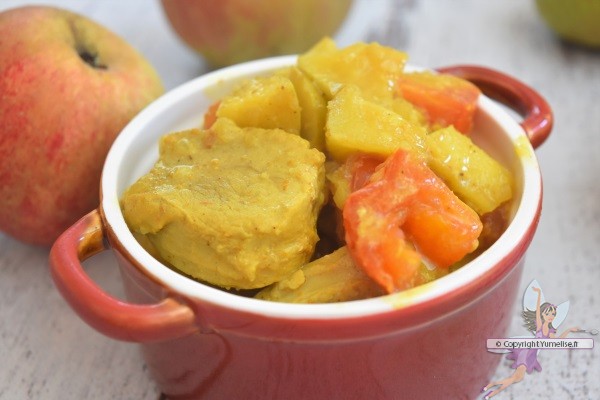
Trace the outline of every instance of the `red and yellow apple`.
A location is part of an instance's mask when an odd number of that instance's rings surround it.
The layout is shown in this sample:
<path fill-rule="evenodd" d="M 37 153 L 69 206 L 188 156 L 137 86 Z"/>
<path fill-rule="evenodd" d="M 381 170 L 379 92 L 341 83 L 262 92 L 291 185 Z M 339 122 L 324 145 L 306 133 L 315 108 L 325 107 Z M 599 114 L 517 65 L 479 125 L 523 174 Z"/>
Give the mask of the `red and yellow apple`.
<path fill-rule="evenodd" d="M 164 91 L 160 78 L 148 61 L 121 38 L 104 27 L 84 17 L 62 9 L 40 6 L 26 6 L 0 12 L 0 230 L 25 242 L 43 245 L 50 245 L 59 234 L 80 217 L 98 205 L 100 176 L 105 157 L 116 135 L 140 110 Z"/>
<path fill-rule="evenodd" d="M 204 57 L 206 61 L 214 67 L 219 67 L 253 59 L 276 55 L 300 53 L 307 50 L 324 36 L 333 35 L 345 19 L 353 0 L 165 0 L 161 0 L 164 12 L 173 29 L 184 42 Z"/>

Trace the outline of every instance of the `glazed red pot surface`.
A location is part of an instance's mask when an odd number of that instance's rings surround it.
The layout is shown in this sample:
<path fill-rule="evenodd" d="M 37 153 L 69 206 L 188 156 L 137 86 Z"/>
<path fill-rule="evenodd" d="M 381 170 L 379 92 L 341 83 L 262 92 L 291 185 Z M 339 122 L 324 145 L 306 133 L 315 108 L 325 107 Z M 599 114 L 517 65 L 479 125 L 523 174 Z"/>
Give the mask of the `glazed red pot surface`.
<path fill-rule="evenodd" d="M 192 116 L 228 89 L 222 86 L 219 93 L 210 93 L 218 83 L 264 73 L 294 62 L 293 57 L 279 57 L 218 71 L 181 86 L 146 109 L 120 135 L 109 154 L 103 175 L 101 207 L 78 221 L 58 239 L 51 251 L 51 269 L 56 285 L 69 304 L 88 324 L 111 338 L 141 343 L 142 352 L 152 375 L 162 392 L 173 399 L 474 399 L 492 375 L 501 357 L 486 350 L 486 339 L 505 337 L 511 319 L 526 251 L 537 227 L 542 201 L 541 177 L 533 149 L 544 141 L 552 128 L 552 114 L 546 102 L 532 89 L 513 78 L 487 68 L 464 66 L 441 69 L 476 82 L 490 97 L 499 98 L 525 116 L 521 125 L 484 95 L 475 118 L 475 141 L 512 169 L 517 187 L 511 224 L 499 240 L 475 260 L 447 276 L 417 288 L 379 298 L 334 304 L 302 305 L 277 303 L 236 296 L 193 281 L 161 264 L 142 249 L 127 229 L 117 204 L 121 191 L 153 163 L 152 147 L 162 133 L 194 123 Z M 109 296 L 92 281 L 81 266 L 81 261 L 105 249 L 111 249 L 117 257 L 125 289 L 126 301 Z"/>

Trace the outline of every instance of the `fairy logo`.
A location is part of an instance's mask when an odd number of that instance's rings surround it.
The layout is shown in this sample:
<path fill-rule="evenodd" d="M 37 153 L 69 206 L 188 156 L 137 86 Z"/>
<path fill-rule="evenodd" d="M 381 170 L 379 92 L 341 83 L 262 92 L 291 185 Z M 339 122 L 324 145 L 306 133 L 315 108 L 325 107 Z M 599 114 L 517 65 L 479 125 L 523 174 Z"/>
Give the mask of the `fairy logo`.
<path fill-rule="evenodd" d="M 544 348 L 565 349 L 593 348 L 593 340 L 588 338 L 584 339 L 565 339 L 572 333 L 582 333 L 592 335 L 598 335 L 598 329 L 586 330 L 575 327 L 567 328 L 558 335 L 558 328 L 564 322 L 569 310 L 569 300 L 557 305 L 545 300 L 541 287 L 537 281 L 533 280 L 526 289 L 523 298 L 523 308 L 522 315 L 524 326 L 529 333 L 521 336 L 515 336 L 505 339 L 488 339 L 488 351 L 499 353 L 508 353 L 506 358 L 512 361 L 510 368 L 515 370 L 506 378 L 488 383 L 481 391 L 485 392 L 484 399 L 489 399 L 510 386 L 523 380 L 527 374 L 531 374 L 535 371 L 542 372 L 542 367 L 538 359 L 539 352 Z"/>

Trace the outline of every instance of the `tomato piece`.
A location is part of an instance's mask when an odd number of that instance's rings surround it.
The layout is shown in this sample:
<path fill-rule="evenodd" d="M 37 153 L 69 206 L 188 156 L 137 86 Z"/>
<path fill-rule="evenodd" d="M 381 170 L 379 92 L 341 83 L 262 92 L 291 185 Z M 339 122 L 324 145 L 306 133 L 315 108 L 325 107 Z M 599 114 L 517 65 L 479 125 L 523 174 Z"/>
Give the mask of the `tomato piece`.
<path fill-rule="evenodd" d="M 352 192 L 363 187 L 369 180 L 376 168 L 386 159 L 379 156 L 358 153 L 349 156 L 344 163 L 328 173 L 327 177 L 330 185 L 334 203 L 339 209 L 343 209 L 344 204 L 348 195 Z"/>
<path fill-rule="evenodd" d="M 452 125 L 460 132 L 468 134 L 471 130 L 478 99 L 481 92 L 479 88 L 470 82 L 455 76 L 447 74 L 436 74 L 429 72 L 404 73 L 398 80 L 398 89 L 401 96 L 424 111 L 430 124 L 436 128 Z"/>
<path fill-rule="evenodd" d="M 216 101 L 211 105 L 205 113 L 204 116 L 203 129 L 209 129 L 215 122 L 217 118 L 217 111 L 219 107 L 221 102 L 220 101 Z"/>
<path fill-rule="evenodd" d="M 365 186 L 368 182 L 378 166 L 386 160 L 379 156 L 364 154 L 357 154 L 351 156 L 346 160 L 345 165 L 349 172 L 350 178 L 350 190 L 353 192 Z"/>
<path fill-rule="evenodd" d="M 442 268 L 447 268 L 477 248 L 478 244 L 478 238 L 482 229 L 482 224 L 477 214 L 450 191 L 440 179 L 436 177 L 420 188 L 418 197 L 413 204 L 403 227 L 406 234 L 413 242 L 421 254 L 437 267 Z"/>
<path fill-rule="evenodd" d="M 453 194 L 440 178 L 432 172 L 422 160 L 415 158 L 403 150 L 398 150 L 389 157 L 372 175 L 368 183 L 348 196 L 343 209 L 343 219 L 348 249 L 357 264 L 389 293 L 410 288 L 416 283 L 422 256 L 441 268 L 446 268 L 476 248 L 481 225 L 478 215 Z"/>
<path fill-rule="evenodd" d="M 416 193 L 416 188 L 409 181 L 403 192 L 387 189 L 388 181 L 380 181 L 368 185 L 350 195 L 346 201 L 343 211 L 343 218 L 346 243 L 350 253 L 356 262 L 365 272 L 369 276 L 389 293 L 399 290 L 410 288 L 420 264 L 420 256 L 410 245 L 406 240 L 404 233 L 400 228 L 406 219 L 407 211 L 405 204 L 408 198 Z"/>

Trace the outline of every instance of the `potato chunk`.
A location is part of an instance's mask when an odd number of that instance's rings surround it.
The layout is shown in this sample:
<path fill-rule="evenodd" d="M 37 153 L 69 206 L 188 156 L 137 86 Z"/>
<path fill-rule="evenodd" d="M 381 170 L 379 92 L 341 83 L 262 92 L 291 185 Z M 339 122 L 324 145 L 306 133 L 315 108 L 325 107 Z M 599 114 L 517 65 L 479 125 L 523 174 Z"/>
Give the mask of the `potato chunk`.
<path fill-rule="evenodd" d="M 311 146 L 319 150 L 324 150 L 325 143 L 324 134 L 325 123 L 327 112 L 327 103 L 321 90 L 301 70 L 296 67 L 284 69 L 281 73 L 289 78 L 295 89 L 301 110 L 301 122 L 300 135 L 311 143 Z"/>
<path fill-rule="evenodd" d="M 128 226 L 146 249 L 165 263 L 190 276 L 217 286 L 240 289 L 261 288 L 286 277 L 309 261 L 314 251 L 318 237 L 316 229 L 317 217 L 325 199 L 324 155 L 316 149 L 310 149 L 307 140 L 280 130 L 268 130 L 256 128 L 240 128 L 228 119 L 219 118 L 209 130 L 189 130 L 164 136 L 160 143 L 160 158 L 151 171 L 128 188 L 121 200 L 121 207 Z"/>
<path fill-rule="evenodd" d="M 363 98 L 360 91 L 355 86 L 349 85 L 340 90 L 328 104 L 328 115 L 326 125 L 326 148 L 330 155 L 338 162 L 343 162 L 350 154 L 361 153 L 373 154 L 387 157 L 400 148 L 423 156 L 425 147 L 424 141 L 425 131 L 422 126 L 413 123 L 403 118 L 398 114 L 382 106 L 368 101 Z"/>
<path fill-rule="evenodd" d="M 495 209 L 504 202 L 512 198 L 512 190 L 513 184 L 511 172 L 474 143 L 470 138 L 451 127 L 440 129 L 428 135 L 426 139 L 430 157 L 428 162 L 431 169 L 444 180 L 456 195 L 480 215 L 485 214 Z"/>
<path fill-rule="evenodd" d="M 297 65 L 321 90 L 327 100 L 331 100 L 345 85 L 353 85 L 358 87 L 362 95 L 366 100 L 382 106 L 395 112 L 410 122 L 427 128 L 428 124 L 426 116 L 418 107 L 399 96 L 398 82 L 403 73 L 404 66 L 407 58 L 406 54 L 395 49 L 374 43 L 358 43 L 339 50 L 331 39 L 325 38 L 308 51 L 299 57 Z"/>
<path fill-rule="evenodd" d="M 384 294 L 376 283 L 369 278 L 353 261 L 345 246 L 332 253 L 309 263 L 286 278 L 264 289 L 257 294 L 256 298 L 273 301 L 293 303 L 327 303 L 356 300 L 378 296 Z"/>
<path fill-rule="evenodd" d="M 275 76 L 254 78 L 246 81 L 230 95 L 222 100 L 216 112 L 217 118 L 227 118 L 233 121 L 240 127 L 251 127 L 269 129 L 281 129 L 294 134 L 300 134 L 301 124 L 301 110 L 294 86 L 288 77 L 273 75 Z"/>
<path fill-rule="evenodd" d="M 337 48 L 333 40 L 329 38 L 325 38 L 308 51 L 300 56 L 298 60 L 298 67 L 314 80 L 328 99 L 332 99 L 337 92 L 345 85 L 350 84 L 358 86 L 366 98 L 372 101 L 381 98 L 391 99 L 396 92 L 396 83 L 403 71 L 407 58 L 406 53 L 375 43 L 357 43 L 341 49 Z"/>

